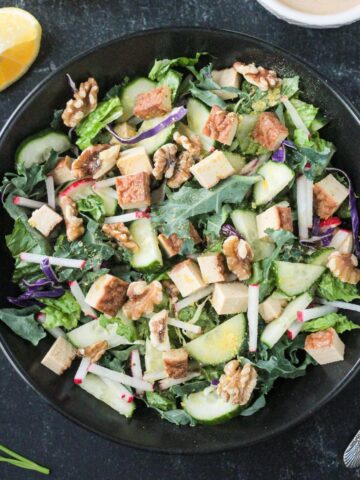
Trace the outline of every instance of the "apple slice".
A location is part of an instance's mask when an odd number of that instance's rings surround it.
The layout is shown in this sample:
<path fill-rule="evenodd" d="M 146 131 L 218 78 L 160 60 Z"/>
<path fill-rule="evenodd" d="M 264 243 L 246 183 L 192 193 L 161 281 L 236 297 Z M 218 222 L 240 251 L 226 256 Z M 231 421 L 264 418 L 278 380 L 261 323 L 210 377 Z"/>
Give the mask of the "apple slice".
<path fill-rule="evenodd" d="M 64 189 L 59 194 L 60 197 L 68 196 L 75 201 L 85 198 L 90 195 L 94 193 L 92 187 L 95 183 L 92 178 L 85 178 L 73 182 Z"/>

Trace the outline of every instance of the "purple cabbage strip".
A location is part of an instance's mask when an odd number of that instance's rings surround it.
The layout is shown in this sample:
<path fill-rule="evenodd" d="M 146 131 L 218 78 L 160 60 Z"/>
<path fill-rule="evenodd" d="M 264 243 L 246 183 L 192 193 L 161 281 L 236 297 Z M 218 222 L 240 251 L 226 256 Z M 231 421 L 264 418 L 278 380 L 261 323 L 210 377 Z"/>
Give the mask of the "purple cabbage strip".
<path fill-rule="evenodd" d="M 54 283 L 57 284 L 59 283 L 59 280 L 56 275 L 50 263 L 48 258 L 46 258 L 41 261 L 40 267 L 42 271 L 49 280 Z"/>
<path fill-rule="evenodd" d="M 326 169 L 328 171 L 332 171 L 340 173 L 344 175 L 348 182 L 349 190 L 349 205 L 351 218 L 353 239 L 354 239 L 354 245 L 356 256 L 360 258 L 360 253 L 359 230 L 359 217 L 357 209 L 355 193 L 352 184 L 351 180 L 346 172 L 337 168 L 331 167 Z"/>
<path fill-rule="evenodd" d="M 273 152 L 272 157 L 272 161 L 280 163 L 284 163 L 286 159 L 286 152 L 285 148 L 283 144 L 281 144 L 281 145 L 277 150 Z"/>
<path fill-rule="evenodd" d="M 239 238 L 241 238 L 241 236 L 237 230 L 232 225 L 228 224 L 224 224 L 221 228 L 221 233 L 225 236 L 236 236 Z"/>
<path fill-rule="evenodd" d="M 295 144 L 291 141 L 287 139 L 285 139 L 282 143 L 282 145 L 284 145 L 290 148 L 295 149 L 297 148 Z"/>
<path fill-rule="evenodd" d="M 187 114 L 187 109 L 181 106 L 173 109 L 171 113 L 164 118 L 161 122 L 156 125 L 148 130 L 142 132 L 130 138 L 124 138 L 117 135 L 113 128 L 109 124 L 106 128 L 115 138 L 123 144 L 131 145 L 137 143 L 142 140 L 152 137 L 160 132 L 166 128 L 179 121 Z"/>
<path fill-rule="evenodd" d="M 219 384 L 219 380 L 218 379 L 214 379 L 212 380 L 211 381 L 211 385 L 217 386 Z"/>
<path fill-rule="evenodd" d="M 66 74 L 70 88 L 73 90 L 73 93 L 76 93 L 78 90 L 74 81 L 70 75 L 70 74 L 66 73 L 68 74 Z"/>
<path fill-rule="evenodd" d="M 319 236 L 320 234 L 320 222 L 321 222 L 320 218 L 316 215 L 314 215 L 313 219 L 312 236 Z"/>
<path fill-rule="evenodd" d="M 52 281 L 49 280 L 44 278 L 45 279 L 40 279 L 36 281 L 33 283 L 31 283 L 25 280 L 22 281 L 22 284 L 29 290 L 39 290 L 44 287 L 51 286 L 51 287 L 54 286 Z"/>
<path fill-rule="evenodd" d="M 10 303 L 18 307 L 23 308 L 24 306 L 24 308 L 36 305 L 41 307 L 45 306 L 44 305 L 36 300 L 32 299 L 20 299 L 17 297 L 12 297 L 8 296 L 7 299 L 9 302 Z"/>

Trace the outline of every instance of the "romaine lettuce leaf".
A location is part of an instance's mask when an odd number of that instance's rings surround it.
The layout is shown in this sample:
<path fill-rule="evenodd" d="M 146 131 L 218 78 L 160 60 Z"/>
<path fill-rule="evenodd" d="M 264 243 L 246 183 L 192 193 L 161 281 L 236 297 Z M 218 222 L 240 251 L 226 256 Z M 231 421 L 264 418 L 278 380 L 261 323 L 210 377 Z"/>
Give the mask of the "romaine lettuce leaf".
<path fill-rule="evenodd" d="M 15 334 L 30 342 L 35 346 L 38 345 L 39 341 L 46 336 L 46 332 L 44 330 L 35 319 L 35 313 L 39 312 L 39 307 L 34 306 L 20 309 L 18 308 L 5 308 L 0 310 L 0 320 L 4 322 Z"/>
<path fill-rule="evenodd" d="M 149 79 L 154 80 L 152 81 L 157 81 L 161 80 L 172 67 L 181 67 L 185 68 L 191 66 L 195 66 L 199 60 L 202 55 L 208 55 L 204 52 L 197 52 L 194 58 L 188 57 L 181 57 L 170 59 L 155 60 L 154 64 L 148 75 Z"/>
<path fill-rule="evenodd" d="M 290 101 L 297 111 L 300 117 L 304 123 L 307 128 L 310 128 L 311 124 L 315 119 L 318 113 L 319 109 L 313 105 L 302 101 L 298 99 L 294 98 L 290 100 Z M 295 127 L 288 112 L 285 112 L 286 123 L 291 129 L 295 128 Z"/>
<path fill-rule="evenodd" d="M 76 327 L 80 318 L 81 312 L 80 306 L 72 294 L 68 290 L 60 297 L 55 299 L 51 298 L 44 298 L 38 299 L 46 306 L 41 310 L 46 316 L 44 324 L 45 328 L 63 327 L 67 330 L 70 330 Z"/>
<path fill-rule="evenodd" d="M 295 76 L 293 77 L 284 78 L 282 79 L 281 90 L 281 95 L 290 98 L 298 92 L 299 88 L 299 76 Z"/>
<path fill-rule="evenodd" d="M 360 328 L 360 325 L 354 323 L 348 319 L 345 315 L 337 313 L 330 313 L 326 315 L 304 323 L 302 330 L 304 332 L 315 332 L 327 329 L 331 327 L 335 329 L 337 333 L 341 333 L 355 329 Z"/>
<path fill-rule="evenodd" d="M 171 89 L 172 93 L 172 101 L 174 101 L 177 96 L 180 86 L 182 78 L 182 74 L 173 69 L 169 69 L 165 75 L 159 80 L 159 85 L 166 85 Z"/>
<path fill-rule="evenodd" d="M 341 301 L 350 302 L 356 299 L 360 299 L 359 291 L 356 286 L 348 283 L 343 282 L 334 277 L 331 273 L 327 272 L 322 275 L 317 291 L 318 296 L 330 301 Z"/>

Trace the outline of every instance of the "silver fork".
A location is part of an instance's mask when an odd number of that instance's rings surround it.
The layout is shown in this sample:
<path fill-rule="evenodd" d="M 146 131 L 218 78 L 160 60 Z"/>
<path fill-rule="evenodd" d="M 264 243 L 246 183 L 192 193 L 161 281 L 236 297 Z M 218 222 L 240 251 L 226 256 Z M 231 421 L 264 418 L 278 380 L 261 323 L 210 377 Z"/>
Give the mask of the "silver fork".
<path fill-rule="evenodd" d="M 343 459 L 346 467 L 351 468 L 355 468 L 360 466 L 360 430 L 359 430 L 344 452 Z"/>

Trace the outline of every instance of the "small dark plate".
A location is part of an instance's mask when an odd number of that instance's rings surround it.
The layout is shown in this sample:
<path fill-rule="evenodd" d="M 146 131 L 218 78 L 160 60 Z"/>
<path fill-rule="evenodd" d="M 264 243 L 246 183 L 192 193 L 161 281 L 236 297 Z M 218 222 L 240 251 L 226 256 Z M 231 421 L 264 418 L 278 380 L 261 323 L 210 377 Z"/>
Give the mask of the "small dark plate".
<path fill-rule="evenodd" d="M 331 121 L 324 131 L 325 137 L 334 141 L 338 150 L 334 163 L 349 172 L 354 182 L 356 190 L 360 192 L 360 142 L 360 125 L 358 116 L 348 101 L 314 70 L 288 53 L 260 40 L 233 32 L 191 28 L 169 28 L 130 35 L 100 46 L 77 57 L 51 75 L 37 86 L 19 106 L 3 129 L 0 140 L 0 163 L 2 173 L 12 169 L 15 149 L 23 138 L 49 125 L 54 109 L 62 108 L 71 93 L 64 73 L 70 73 L 77 83 L 92 75 L 97 79 L 103 92 L 127 75 L 131 77 L 147 73 L 155 58 L 168 58 L 186 55 L 190 56 L 199 51 L 212 53 L 216 67 L 229 66 L 236 58 L 273 68 L 281 75 L 299 75 L 305 99 L 319 106 Z M 253 417 L 240 417 L 220 426 L 178 427 L 161 420 L 151 412 L 142 407 L 137 410 L 132 420 L 128 421 L 74 385 L 71 371 L 59 378 L 41 365 L 40 361 L 51 344 L 51 338 L 43 340 L 37 348 L 17 337 L 1 323 L 0 334 L 2 348 L 9 360 L 23 378 L 45 399 L 55 408 L 70 419 L 92 431 L 125 445 L 157 451 L 172 453 L 195 453 L 220 451 L 250 444 L 265 439 L 294 425 L 314 412 L 340 391 L 349 380 L 354 377 L 359 368 L 360 335 L 356 332 L 344 336 L 346 347 L 345 361 L 323 367 L 311 368 L 306 376 L 295 380 L 279 382 L 269 396 L 267 406 Z M 6 249 L 3 234 L 1 241 L 2 274 L 3 282 L 1 292 L 2 305 L 6 304 L 5 297 L 11 293 L 10 279 L 13 263 Z M 1 221 L 3 233 L 9 232 L 11 227 L 9 220 L 2 210 Z"/>

